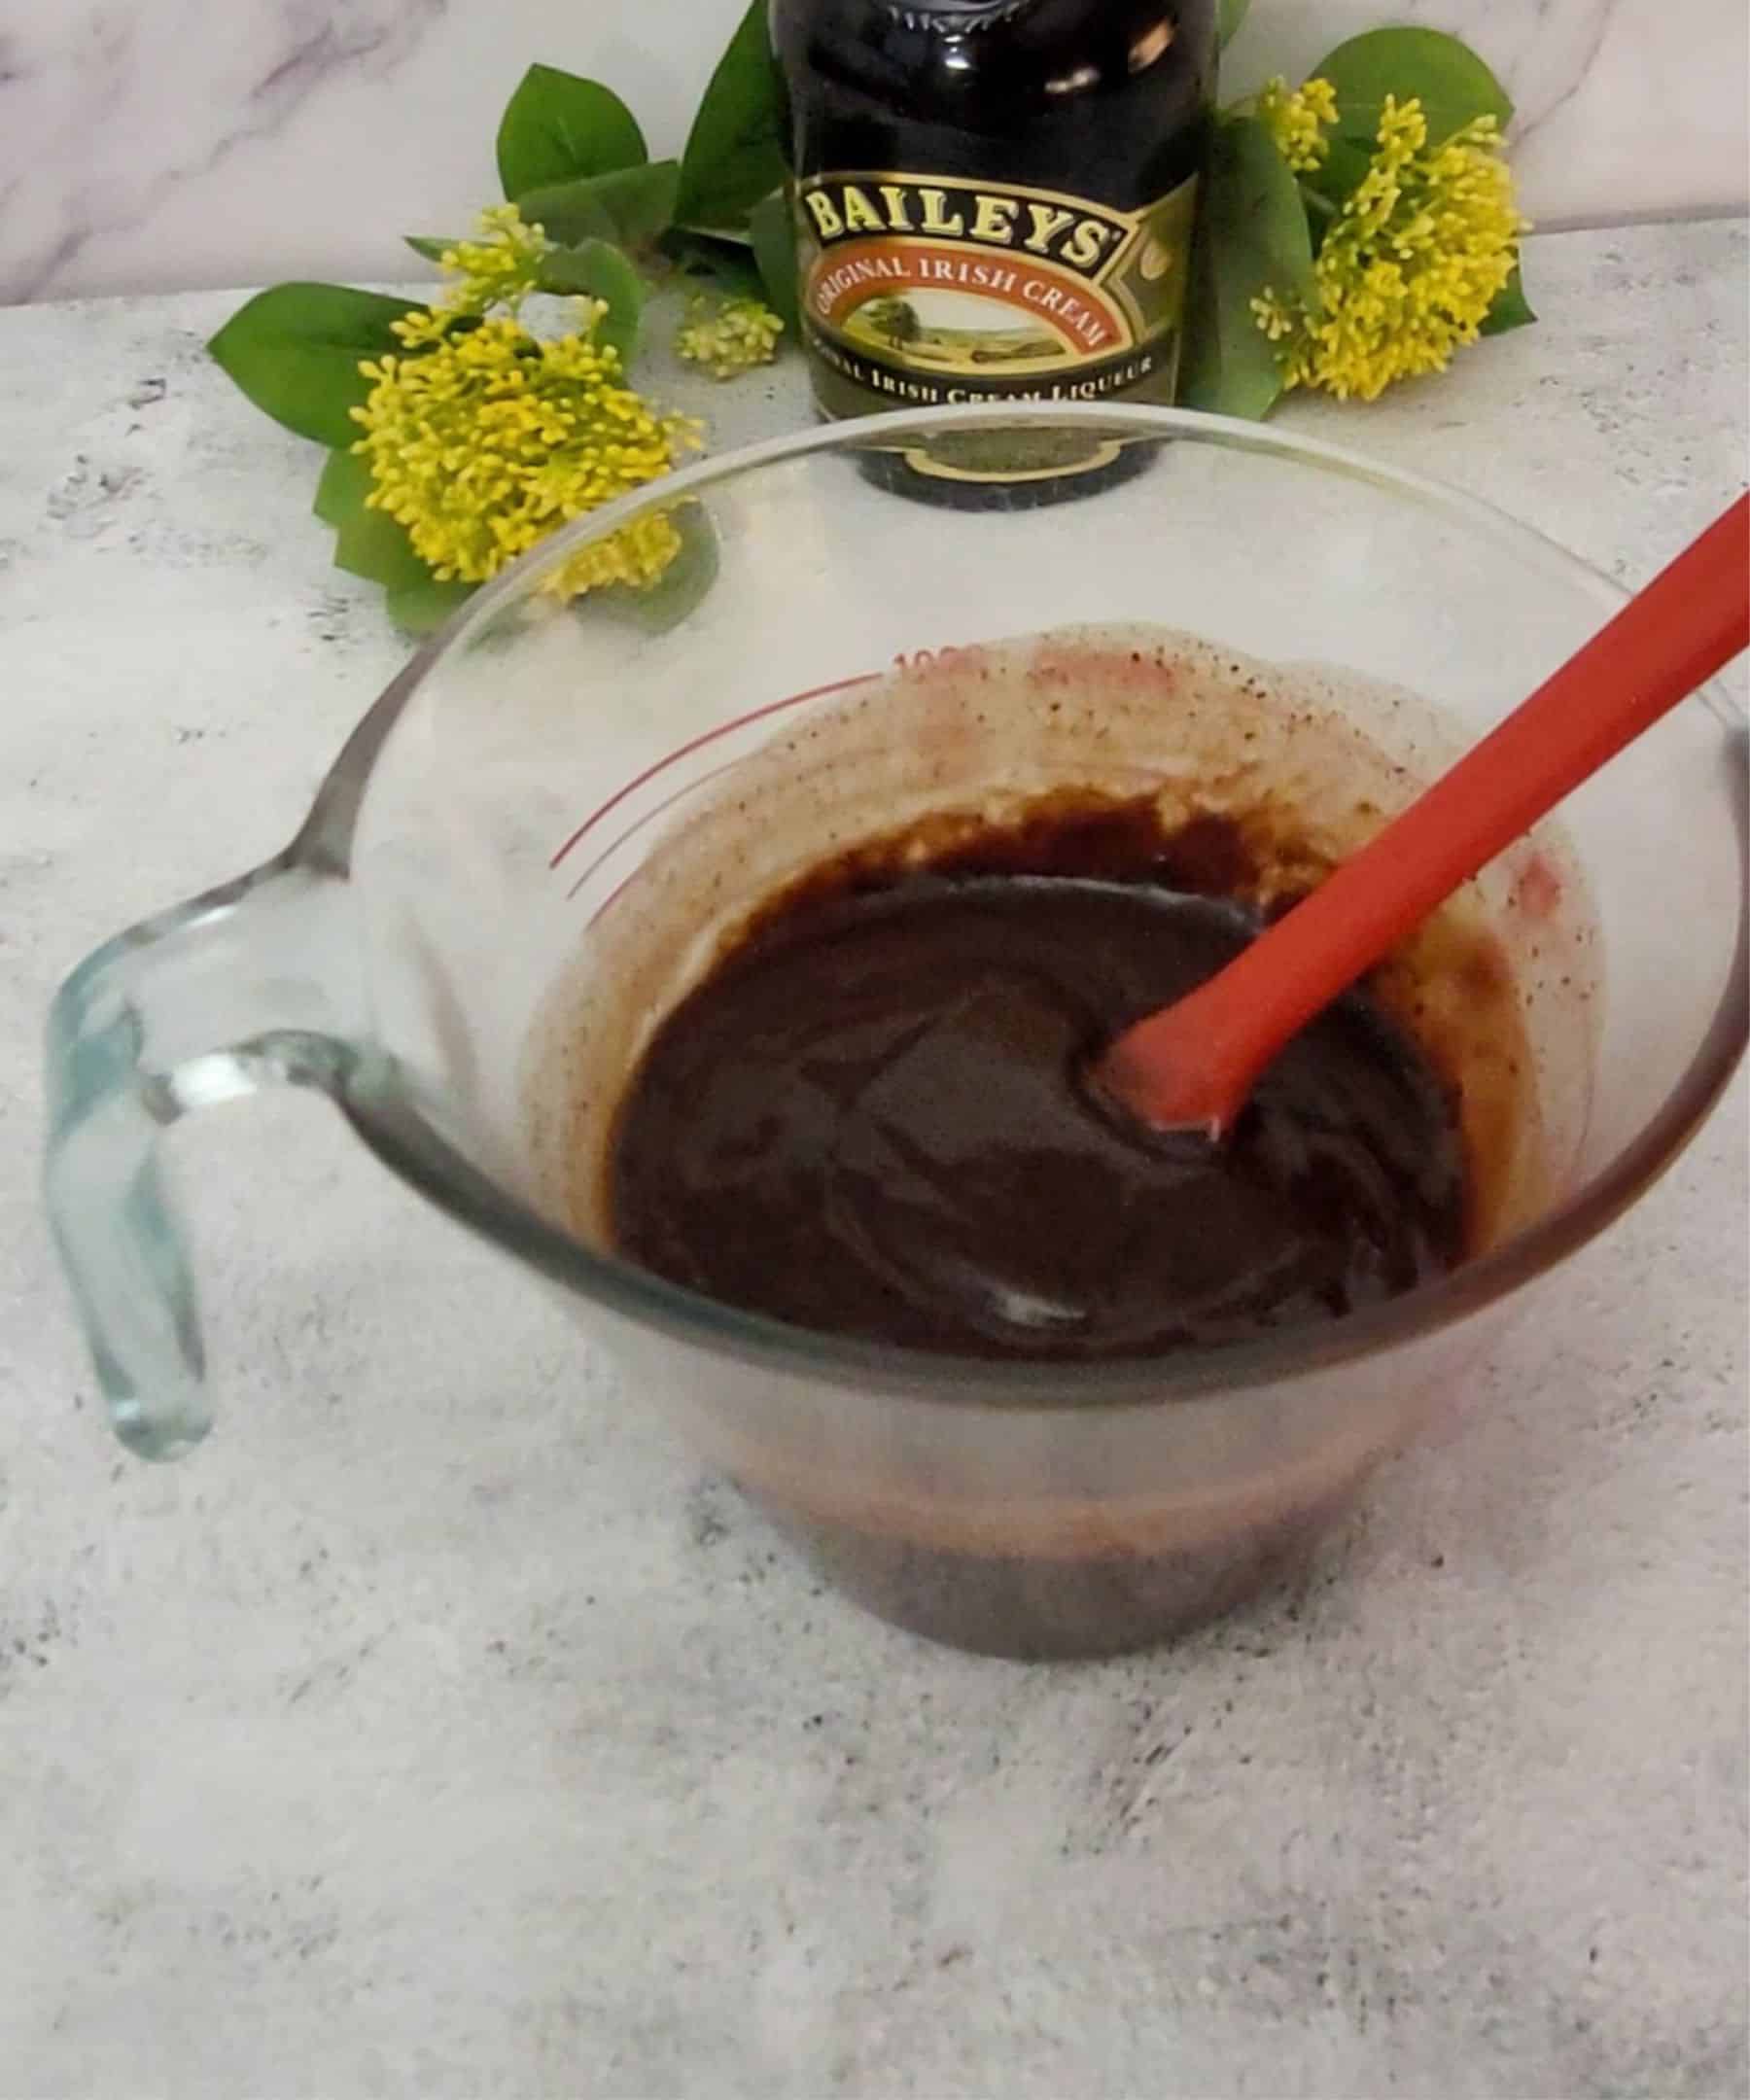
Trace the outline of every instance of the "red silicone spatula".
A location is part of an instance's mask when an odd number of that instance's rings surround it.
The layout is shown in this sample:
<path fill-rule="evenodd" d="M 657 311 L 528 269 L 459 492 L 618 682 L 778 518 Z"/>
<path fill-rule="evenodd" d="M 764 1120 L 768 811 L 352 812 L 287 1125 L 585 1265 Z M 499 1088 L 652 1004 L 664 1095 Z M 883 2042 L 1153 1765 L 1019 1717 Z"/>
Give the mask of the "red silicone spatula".
<path fill-rule="evenodd" d="M 1217 1138 L 1231 1128 L 1263 1069 L 1305 1024 L 1417 927 L 1440 902 L 1750 643 L 1750 498 L 1741 498 L 1522 705 L 1315 892 L 1198 990 L 1130 1028 L 1105 1051 L 1093 1075 L 1099 1086 L 1157 1129 L 1202 1129 Z"/>

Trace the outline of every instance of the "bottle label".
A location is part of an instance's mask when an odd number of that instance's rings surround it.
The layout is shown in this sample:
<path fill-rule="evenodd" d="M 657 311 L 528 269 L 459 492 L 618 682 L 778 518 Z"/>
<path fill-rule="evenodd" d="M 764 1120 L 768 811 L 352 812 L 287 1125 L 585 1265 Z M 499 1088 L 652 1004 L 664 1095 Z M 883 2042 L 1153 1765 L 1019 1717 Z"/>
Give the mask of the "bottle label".
<path fill-rule="evenodd" d="M 1123 397 L 1171 402 L 1175 384 L 1196 199 L 1194 177 L 1144 210 L 1129 213 L 1055 192 L 904 174 L 831 174 L 803 180 L 796 195 L 803 318 L 822 406 L 833 415 L 1008 400 L 1097 402 Z"/>

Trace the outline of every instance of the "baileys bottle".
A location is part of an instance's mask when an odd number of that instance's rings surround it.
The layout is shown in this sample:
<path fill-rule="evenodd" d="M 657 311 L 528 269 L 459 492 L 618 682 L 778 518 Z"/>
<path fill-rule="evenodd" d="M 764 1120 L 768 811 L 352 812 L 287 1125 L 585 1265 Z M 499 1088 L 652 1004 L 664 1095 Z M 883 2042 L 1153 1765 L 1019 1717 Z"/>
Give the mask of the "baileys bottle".
<path fill-rule="evenodd" d="M 1215 87 L 1215 0 L 771 0 L 773 42 L 788 95 L 800 261 L 803 329 L 818 402 L 831 418 L 896 408 L 1018 401 L 1171 403 L 1175 391 L 1198 183 Z M 1075 494 L 1121 472 L 1116 446 L 1084 434 L 962 434 L 896 451 L 885 477 L 914 493 L 962 504 Z"/>

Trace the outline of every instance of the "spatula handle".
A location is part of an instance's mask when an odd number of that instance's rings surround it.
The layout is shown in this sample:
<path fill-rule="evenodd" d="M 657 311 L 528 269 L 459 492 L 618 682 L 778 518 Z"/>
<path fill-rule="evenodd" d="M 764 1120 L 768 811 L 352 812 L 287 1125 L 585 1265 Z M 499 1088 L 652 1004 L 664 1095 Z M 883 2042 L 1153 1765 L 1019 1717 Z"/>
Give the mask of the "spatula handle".
<path fill-rule="evenodd" d="M 1223 974 L 1250 978 L 1260 1022 L 1268 1023 L 1260 1063 L 1410 932 L 1442 901 L 1642 732 L 1750 645 L 1750 498 L 1741 498 L 1488 736 Z M 1243 987 L 1234 984 L 1236 1002 L 1244 1007 Z"/>
<path fill-rule="evenodd" d="M 1119 1097 L 1156 1125 L 1225 1129 L 1242 1105 L 1260 1072 L 1302 1027 L 1410 933 L 1436 906 L 1648 727 L 1750 644 L 1750 498 L 1741 498 L 1488 737 L 1305 900 L 1200 989 L 1127 1032 L 1107 1052 L 1103 1072 Z"/>

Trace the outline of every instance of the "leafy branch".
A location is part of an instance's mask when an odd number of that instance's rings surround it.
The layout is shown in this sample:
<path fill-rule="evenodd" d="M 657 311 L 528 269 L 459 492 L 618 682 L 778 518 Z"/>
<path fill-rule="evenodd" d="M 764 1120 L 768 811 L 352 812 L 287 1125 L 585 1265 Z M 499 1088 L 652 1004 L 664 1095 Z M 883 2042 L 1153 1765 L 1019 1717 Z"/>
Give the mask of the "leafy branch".
<path fill-rule="evenodd" d="M 481 563 L 439 560 L 411 498 L 396 502 L 381 480 L 399 455 L 379 439 L 368 462 L 359 433 L 384 387 L 415 384 L 418 360 L 443 357 L 477 375 L 497 361 L 546 372 L 546 345 L 519 332 L 522 299 L 537 293 L 582 301 L 594 386 L 623 385 L 643 346 L 651 285 L 689 278 L 731 303 L 682 328 L 677 347 L 722 376 L 769 355 L 780 331 L 799 333 L 796 242 L 786 182 L 782 110 L 763 0 L 752 0 L 715 70 L 679 158 L 652 158 L 637 116 L 610 87 L 547 65 L 531 65 L 510 96 L 496 133 L 497 164 L 506 203 L 484 216 L 490 238 L 408 234 L 407 246 L 454 281 L 430 306 L 332 284 L 286 283 L 254 297 L 212 337 L 211 354 L 250 400 L 289 430 L 330 449 L 314 508 L 334 533 L 336 564 L 384 587 L 393 616 L 411 629 L 437 624 L 475 588 Z M 1205 173 L 1187 313 L 1180 399 L 1190 407 L 1257 419 L 1297 382 L 1370 396 L 1392 378 L 1441 366 L 1454 344 L 1532 321 L 1517 264 L 1519 224 L 1496 142 L 1512 105 L 1488 67 L 1454 37 L 1407 26 L 1375 30 L 1339 44 L 1292 94 L 1281 83 L 1219 115 Z M 1468 199 L 1483 306 L 1431 321 L 1406 297 L 1401 340 L 1366 355 L 1344 303 L 1377 255 L 1363 241 L 1361 204 L 1382 221 L 1386 179 L 1418 197 L 1443 180 Z M 695 506 L 630 565 L 640 580 L 600 583 L 598 601 L 656 621 L 683 617 L 716 568 Z M 664 472 L 663 433 L 679 443 L 682 425 L 625 396 L 656 434 L 644 478 Z M 1244 21 L 1250 0 L 1219 0 L 1218 30 L 1224 45 Z M 1403 205 L 1425 251 L 1432 216 Z M 1458 263 L 1424 252 L 1427 283 Z M 574 511 L 545 506 L 546 527 Z"/>
<path fill-rule="evenodd" d="M 1219 117 L 1206 173 L 1195 250 L 1180 400 L 1190 407 L 1253 419 L 1267 415 L 1289 382 L 1281 355 L 1260 321 L 1273 300 L 1295 303 L 1316 318 L 1327 294 L 1317 266 L 1326 240 L 1376 163 L 1387 105 L 1418 104 L 1429 150 L 1439 150 L 1485 119 L 1503 129 L 1512 117 L 1512 101 L 1484 61 L 1457 38 L 1420 27 L 1386 27 L 1350 38 L 1330 52 L 1308 78 L 1329 84 L 1336 115 L 1315 166 L 1297 170 L 1259 114 L 1256 98 L 1232 106 Z M 1482 334 L 1497 334 L 1536 319 L 1524 296 L 1516 255 L 1509 254 L 1510 273 L 1479 324 Z M 1246 0 L 1237 0 L 1223 10 L 1223 29 L 1230 34 L 1245 12 Z"/>
<path fill-rule="evenodd" d="M 626 372 L 640 352 L 649 288 L 679 274 L 708 282 L 731 298 L 764 302 L 776 317 L 735 327 L 714 360 L 711 323 L 689 331 L 719 373 L 770 344 L 779 325 L 795 330 L 795 263 L 764 0 L 752 0 L 707 89 L 682 158 L 652 160 L 638 118 L 610 87 L 547 65 L 531 65 L 508 100 L 497 130 L 497 166 L 506 201 L 544 236 L 527 283 L 506 288 L 509 310 L 530 291 L 590 301 L 589 340 L 612 350 Z M 472 592 L 472 581 L 440 577 L 415 549 L 406 527 L 380 506 L 370 465 L 354 448 L 382 360 L 428 356 L 441 337 L 426 332 L 411 343 L 397 328 L 416 315 L 441 319 L 449 341 L 478 324 L 479 313 L 451 312 L 339 285 L 291 282 L 254 297 L 211 338 L 210 353 L 249 400 L 287 429 L 331 450 L 316 490 L 315 514 L 335 533 L 335 565 L 383 587 L 392 615 L 415 632 L 438 623 Z M 599 601 L 648 624 L 682 618 L 715 575 L 715 557 L 694 506 L 677 520 L 672 555 L 651 586 L 602 588 Z M 423 260 L 457 265 L 472 252 L 461 237 L 414 233 L 406 243 Z"/>

